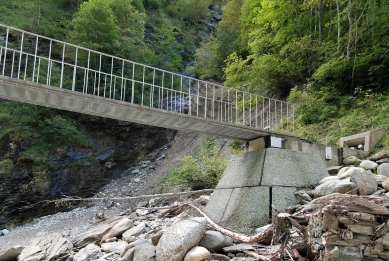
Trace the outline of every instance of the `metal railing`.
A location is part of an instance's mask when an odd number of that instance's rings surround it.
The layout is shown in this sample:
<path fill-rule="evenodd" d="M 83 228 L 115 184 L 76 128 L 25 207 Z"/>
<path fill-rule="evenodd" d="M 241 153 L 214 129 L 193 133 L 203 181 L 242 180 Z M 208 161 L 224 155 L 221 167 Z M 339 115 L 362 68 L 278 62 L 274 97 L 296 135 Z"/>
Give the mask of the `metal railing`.
<path fill-rule="evenodd" d="M 276 126 L 278 131 L 293 129 L 293 107 L 286 102 L 264 97 L 250 93 L 156 68 L 75 45 L 0 24 L 0 75 L 84 93 L 121 101 L 178 113 L 183 113 L 196 117 L 206 118 L 217 121 L 266 129 Z"/>

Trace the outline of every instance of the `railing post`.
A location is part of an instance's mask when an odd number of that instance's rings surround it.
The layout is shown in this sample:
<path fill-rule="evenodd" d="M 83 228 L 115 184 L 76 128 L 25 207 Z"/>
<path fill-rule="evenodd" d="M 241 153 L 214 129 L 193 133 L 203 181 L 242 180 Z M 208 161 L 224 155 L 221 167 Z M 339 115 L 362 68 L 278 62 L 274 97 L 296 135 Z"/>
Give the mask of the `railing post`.
<path fill-rule="evenodd" d="M 66 47 L 65 43 L 63 44 L 62 57 L 61 69 L 60 80 L 60 88 L 64 87 L 63 86 L 63 80 L 65 65 L 64 66 L 65 53 L 65 49 Z"/>
<path fill-rule="evenodd" d="M 20 46 L 19 61 L 18 70 L 17 77 L 19 80 L 20 76 L 21 64 L 23 49 L 24 37 L 24 32 L 22 32 L 21 42 Z"/>
<path fill-rule="evenodd" d="M 51 73 L 51 60 L 52 44 L 52 40 L 50 40 L 49 51 L 48 63 L 46 77 L 46 84 L 50 86 L 51 82 L 50 83 Z"/>
<path fill-rule="evenodd" d="M 135 89 L 135 83 L 134 81 L 135 77 L 134 79 L 135 69 L 135 65 L 133 62 L 132 75 L 132 90 L 131 97 L 131 101 L 132 105 L 134 103 Z"/>
<path fill-rule="evenodd" d="M 5 47 L 4 52 L 4 56 L 3 65 L 2 74 L 4 77 L 5 73 L 6 62 L 7 50 L 8 46 L 9 34 L 9 28 L 7 28 L 6 37 Z"/>
<path fill-rule="evenodd" d="M 73 74 L 72 87 L 72 91 L 75 91 L 76 75 L 77 66 L 78 54 L 78 47 L 76 47 L 75 61 L 74 66 Z"/>

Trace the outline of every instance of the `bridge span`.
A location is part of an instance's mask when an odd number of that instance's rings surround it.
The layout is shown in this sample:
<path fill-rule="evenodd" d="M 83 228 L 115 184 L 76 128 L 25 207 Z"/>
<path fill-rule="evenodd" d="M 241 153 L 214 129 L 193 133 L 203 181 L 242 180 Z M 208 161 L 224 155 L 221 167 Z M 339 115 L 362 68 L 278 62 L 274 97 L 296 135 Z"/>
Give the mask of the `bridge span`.
<path fill-rule="evenodd" d="M 12 100 L 81 113 L 150 125 L 181 130 L 187 130 L 211 134 L 244 141 L 248 141 L 267 136 L 286 137 L 297 137 L 286 132 L 293 128 L 293 106 L 285 102 L 265 97 L 152 67 L 78 46 L 0 24 L 0 98 Z M 275 126 L 278 131 L 271 131 Z"/>

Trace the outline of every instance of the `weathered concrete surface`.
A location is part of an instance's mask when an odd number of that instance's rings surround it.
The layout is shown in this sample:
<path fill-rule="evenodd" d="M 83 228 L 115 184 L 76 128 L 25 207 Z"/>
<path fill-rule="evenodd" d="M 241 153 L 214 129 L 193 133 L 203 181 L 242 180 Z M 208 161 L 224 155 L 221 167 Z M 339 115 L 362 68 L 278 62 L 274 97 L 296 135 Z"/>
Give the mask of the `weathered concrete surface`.
<path fill-rule="evenodd" d="M 328 173 L 324 164 L 319 155 L 293 151 L 270 148 L 267 151 L 263 169 L 263 173 L 261 185 L 264 186 L 275 186 L 298 187 L 309 187 L 318 183 L 323 178 L 328 176 Z"/>
<path fill-rule="evenodd" d="M 206 206 L 205 211 L 212 220 L 216 220 L 220 221 L 223 220 L 223 216 L 227 205 L 230 199 L 233 189 L 216 189 L 212 194 L 210 200 Z"/>
<path fill-rule="evenodd" d="M 221 221 L 224 224 L 228 225 L 229 228 L 235 231 L 240 231 L 246 234 L 252 234 L 257 227 L 262 226 L 262 224 L 267 224 L 269 221 L 269 189 L 265 187 L 260 187 L 259 186 L 255 187 L 236 188 L 231 195 L 230 199 L 224 213 L 223 218 Z"/>
<path fill-rule="evenodd" d="M 252 187 L 260 185 L 262 172 L 261 171 L 264 161 L 266 153 L 266 150 L 262 149 L 262 150 L 239 154 L 231 158 L 222 177 L 218 183 L 216 189 L 227 188 Z"/>
<path fill-rule="evenodd" d="M 274 186 L 276 187 L 272 187 L 272 204 L 277 210 L 282 211 L 288 207 L 290 206 L 297 205 L 298 203 L 293 193 L 297 191 L 297 188 L 293 187 L 282 187 Z M 273 208 L 272 211 L 272 216 L 273 218 L 276 213 L 274 209 Z"/>
<path fill-rule="evenodd" d="M 253 234 L 254 230 L 269 223 L 272 211 L 271 206 L 273 203 L 277 209 L 282 210 L 297 203 L 295 199 L 294 192 L 299 188 L 310 188 L 318 184 L 321 179 L 329 176 L 324 163 L 319 155 L 274 148 L 268 148 L 250 152 L 232 157 L 217 187 L 204 210 L 209 217 L 216 222 L 231 230 L 250 235 Z"/>
<path fill-rule="evenodd" d="M 340 147 L 355 147 L 361 144 L 364 145 L 364 151 L 369 151 L 382 139 L 386 132 L 386 128 L 381 128 L 379 129 L 373 130 L 345 137 L 340 138 Z"/>

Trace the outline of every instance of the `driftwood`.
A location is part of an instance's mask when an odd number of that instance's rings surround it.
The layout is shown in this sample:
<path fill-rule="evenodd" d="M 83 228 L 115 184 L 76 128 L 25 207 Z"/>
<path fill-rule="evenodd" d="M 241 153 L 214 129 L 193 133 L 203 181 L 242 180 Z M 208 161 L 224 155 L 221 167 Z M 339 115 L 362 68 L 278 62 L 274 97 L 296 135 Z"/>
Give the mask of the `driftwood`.
<path fill-rule="evenodd" d="M 54 200 L 44 200 L 30 205 L 27 201 L 23 203 L 29 204 L 20 209 L 27 209 L 35 207 L 39 205 L 46 205 L 54 203 L 57 206 L 67 205 L 72 202 L 81 201 L 99 201 L 103 200 L 122 201 L 134 200 L 138 199 L 153 198 L 165 198 L 182 196 L 187 195 L 204 194 L 209 193 L 214 191 L 214 189 L 206 189 L 202 190 L 192 191 L 179 192 L 159 194 L 145 195 L 136 196 L 132 197 L 127 196 L 125 197 L 110 197 L 104 193 L 100 193 L 103 197 L 86 198 L 76 197 L 71 197 L 63 195 L 63 198 L 58 199 Z"/>
<path fill-rule="evenodd" d="M 349 256 L 353 256 L 354 260 L 369 260 L 372 258 L 379 260 L 388 260 L 389 256 L 389 251 L 387 248 L 389 245 L 389 231 L 388 227 L 389 209 L 387 208 L 389 200 L 387 197 L 371 196 L 364 196 L 337 194 L 333 194 L 313 200 L 310 204 L 316 205 L 317 210 L 310 215 L 309 228 L 311 236 L 310 241 L 310 251 L 317 261 L 333 260 L 335 254 L 338 259 L 346 258 L 345 253 Z"/>
<path fill-rule="evenodd" d="M 278 260 L 278 256 L 287 255 L 293 260 L 303 260 L 297 251 L 290 248 L 288 244 L 291 237 L 290 233 L 292 226 L 295 227 L 300 236 L 306 241 L 308 240 L 308 235 L 305 229 L 296 220 L 306 220 L 307 216 L 296 216 L 286 213 L 278 213 L 275 218 L 275 222 L 263 231 L 251 237 L 237 233 L 231 231 L 221 227 L 211 220 L 205 213 L 195 206 L 191 204 L 188 204 L 198 211 L 203 216 L 207 219 L 209 226 L 218 231 L 234 239 L 248 244 L 252 243 L 261 242 L 272 237 L 272 244 L 281 245 L 275 251 L 271 249 L 271 247 L 265 250 L 266 254 L 270 256 L 269 258 L 262 254 L 244 249 L 242 251 L 248 255 L 257 259 L 257 260 L 264 261 Z"/>

